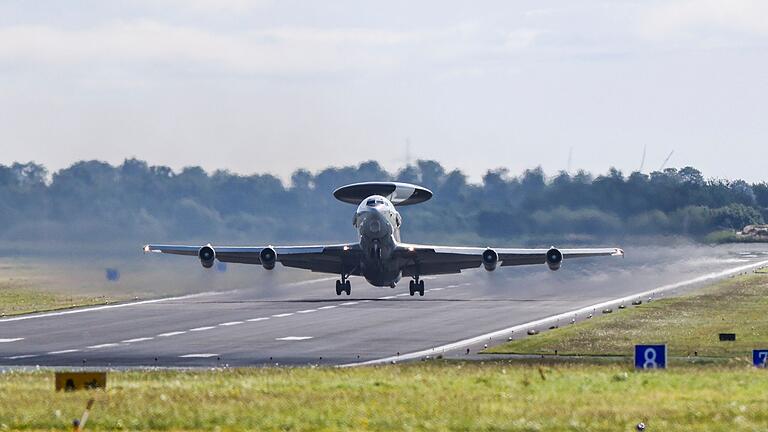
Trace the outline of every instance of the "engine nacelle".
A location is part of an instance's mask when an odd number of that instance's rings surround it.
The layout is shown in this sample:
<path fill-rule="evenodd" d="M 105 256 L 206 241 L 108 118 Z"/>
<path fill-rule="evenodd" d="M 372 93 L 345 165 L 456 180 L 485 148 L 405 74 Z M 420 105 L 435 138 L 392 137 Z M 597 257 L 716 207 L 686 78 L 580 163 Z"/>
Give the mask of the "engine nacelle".
<path fill-rule="evenodd" d="M 492 249 L 488 248 L 483 252 L 482 257 L 482 261 L 484 268 L 488 271 L 492 271 L 496 269 L 498 262 L 498 255 L 496 251 Z"/>
<path fill-rule="evenodd" d="M 276 264 L 277 254 L 275 250 L 270 247 L 268 247 L 261 250 L 260 255 L 260 260 L 262 265 L 265 269 L 270 270 L 274 269 Z"/>
<path fill-rule="evenodd" d="M 563 254 L 557 249 L 553 247 L 546 252 L 546 264 L 548 265 L 549 269 L 553 271 L 558 270 L 561 266 L 563 259 Z"/>
<path fill-rule="evenodd" d="M 206 268 L 211 268 L 214 264 L 216 256 L 215 251 L 209 244 L 200 248 L 198 252 L 198 256 L 200 260 L 203 267 Z"/>

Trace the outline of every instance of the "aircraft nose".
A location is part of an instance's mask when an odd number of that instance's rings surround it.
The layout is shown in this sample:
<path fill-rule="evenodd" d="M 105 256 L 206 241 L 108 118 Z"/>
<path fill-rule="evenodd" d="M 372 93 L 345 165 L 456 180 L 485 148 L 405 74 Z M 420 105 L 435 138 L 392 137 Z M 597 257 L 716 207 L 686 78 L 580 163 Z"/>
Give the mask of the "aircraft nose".
<path fill-rule="evenodd" d="M 372 237 L 379 237 L 383 234 L 385 234 L 386 229 L 385 224 L 381 216 L 378 212 L 367 212 L 363 217 L 361 226 L 361 230 L 362 234 Z"/>

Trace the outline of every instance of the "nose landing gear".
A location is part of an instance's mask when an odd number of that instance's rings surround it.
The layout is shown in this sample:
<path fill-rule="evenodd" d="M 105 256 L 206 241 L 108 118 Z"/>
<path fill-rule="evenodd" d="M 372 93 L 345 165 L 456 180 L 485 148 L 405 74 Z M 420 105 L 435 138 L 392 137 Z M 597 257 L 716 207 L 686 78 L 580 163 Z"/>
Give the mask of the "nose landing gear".
<path fill-rule="evenodd" d="M 424 282 L 423 280 L 419 280 L 418 276 L 414 278 L 416 279 L 410 281 L 409 284 L 409 291 L 411 296 L 415 296 L 413 295 L 418 292 L 420 296 L 424 296 Z"/>
<path fill-rule="evenodd" d="M 345 275 L 342 275 L 342 279 L 336 281 L 336 293 L 339 297 L 345 291 L 346 295 L 350 295 L 351 293 L 351 284 L 350 282 Z"/>

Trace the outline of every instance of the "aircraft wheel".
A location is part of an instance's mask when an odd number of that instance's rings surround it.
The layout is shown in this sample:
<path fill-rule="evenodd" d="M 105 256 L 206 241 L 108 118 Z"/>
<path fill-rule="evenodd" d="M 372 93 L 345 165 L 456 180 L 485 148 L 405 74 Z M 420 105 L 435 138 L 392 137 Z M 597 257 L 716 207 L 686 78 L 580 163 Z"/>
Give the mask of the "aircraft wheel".
<path fill-rule="evenodd" d="M 414 296 L 415 292 L 416 292 L 415 285 L 414 281 L 412 280 L 410 281 L 409 282 L 409 288 L 410 296 Z"/>
<path fill-rule="evenodd" d="M 422 280 L 420 280 L 418 284 L 418 291 L 420 296 L 424 296 L 424 281 Z"/>
<path fill-rule="evenodd" d="M 341 295 L 342 291 L 342 285 L 340 281 L 338 279 L 336 282 L 336 293 L 339 297 Z"/>
<path fill-rule="evenodd" d="M 351 295 L 351 283 L 348 279 L 344 284 L 344 290 L 348 296 Z"/>

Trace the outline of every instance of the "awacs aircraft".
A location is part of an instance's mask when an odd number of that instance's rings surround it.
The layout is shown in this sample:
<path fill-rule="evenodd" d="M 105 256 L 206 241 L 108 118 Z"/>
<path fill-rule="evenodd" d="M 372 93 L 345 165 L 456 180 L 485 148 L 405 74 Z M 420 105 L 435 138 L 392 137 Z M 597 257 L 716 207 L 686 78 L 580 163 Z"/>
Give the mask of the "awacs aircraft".
<path fill-rule="evenodd" d="M 243 247 L 203 245 L 193 246 L 148 244 L 143 251 L 181 255 L 198 256 L 204 268 L 211 268 L 216 260 L 229 263 L 259 264 L 271 271 L 279 261 L 283 266 L 341 275 L 336 282 L 336 295 L 351 294 L 350 276 L 362 276 L 372 285 L 379 287 L 395 287 L 402 277 L 411 278 L 409 285 L 410 295 L 424 295 L 424 283 L 421 276 L 458 273 L 465 269 L 483 267 L 489 271 L 506 266 L 545 264 L 552 270 L 559 270 L 563 259 L 603 256 L 621 256 L 625 253 L 619 248 L 577 249 L 537 249 L 457 247 L 401 243 L 400 230 L 403 221 L 396 207 L 420 203 L 432 198 L 432 191 L 412 184 L 392 182 L 366 182 L 344 186 L 334 191 L 334 196 L 341 201 L 358 205 L 353 222 L 359 234 L 359 242 L 345 244 L 306 246 L 270 246 Z"/>

